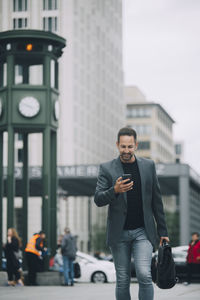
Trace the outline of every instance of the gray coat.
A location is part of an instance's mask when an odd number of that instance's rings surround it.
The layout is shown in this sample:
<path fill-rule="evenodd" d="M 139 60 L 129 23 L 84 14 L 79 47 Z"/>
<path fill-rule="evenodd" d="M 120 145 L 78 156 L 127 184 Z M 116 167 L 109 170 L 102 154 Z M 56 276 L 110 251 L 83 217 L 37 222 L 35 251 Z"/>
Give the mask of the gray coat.
<path fill-rule="evenodd" d="M 70 234 L 65 234 L 62 240 L 61 248 L 61 252 L 63 256 L 67 256 L 69 259 L 74 260 L 75 260 L 77 248 L 76 245 L 76 241 L 75 237 L 74 237 Z"/>
<path fill-rule="evenodd" d="M 110 246 L 115 244 L 119 239 L 125 222 L 127 211 L 127 193 L 123 193 L 116 195 L 114 191 L 114 186 L 117 179 L 124 173 L 120 158 L 119 156 L 118 158 L 100 165 L 98 178 L 94 200 L 97 206 L 101 207 L 102 206 L 108 205 L 107 232 L 107 245 Z M 158 237 L 164 236 L 168 236 L 160 190 L 160 189 L 156 173 L 155 165 L 153 161 L 149 159 L 141 158 L 137 157 L 137 161 L 141 179 L 141 184 L 143 207 L 145 229 L 148 238 L 155 249 L 158 245 Z"/>

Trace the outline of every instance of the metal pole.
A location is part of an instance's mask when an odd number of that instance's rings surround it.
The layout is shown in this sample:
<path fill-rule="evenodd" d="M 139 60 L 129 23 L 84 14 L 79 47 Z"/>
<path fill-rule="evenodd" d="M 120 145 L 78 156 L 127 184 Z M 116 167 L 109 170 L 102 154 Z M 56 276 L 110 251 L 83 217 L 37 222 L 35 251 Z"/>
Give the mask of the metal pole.
<path fill-rule="evenodd" d="M 51 246 L 51 242 L 50 237 L 51 239 L 50 232 L 50 209 L 51 189 L 51 167 L 50 163 L 51 157 L 51 144 L 50 142 L 51 138 L 51 134 L 50 127 L 46 127 L 44 130 L 43 135 L 43 193 L 42 214 L 42 228 L 45 232 L 46 233 L 47 245 L 48 247 Z M 48 264 L 47 262 L 48 260 L 46 259 L 45 269 L 47 270 L 48 268 Z"/>
<path fill-rule="evenodd" d="M 14 191 L 15 187 L 14 172 L 14 130 L 12 126 L 10 124 L 8 127 L 8 163 L 7 182 L 7 228 L 13 227 L 14 223 Z"/>
<path fill-rule="evenodd" d="M 91 218 L 91 214 L 92 216 L 91 211 L 91 197 L 89 197 L 88 200 L 88 252 L 91 252 L 92 236 L 92 233 L 91 220 L 92 222 Z"/>
<path fill-rule="evenodd" d="M 2 250 L 3 236 L 2 232 L 3 222 L 3 133 L 1 130 L 0 135 L 0 271 L 2 268 Z"/>
<path fill-rule="evenodd" d="M 56 251 L 57 239 L 57 135 L 56 131 L 52 131 L 51 134 L 51 162 L 50 160 L 51 166 L 51 211 L 50 220 L 51 220 L 50 224 L 51 240 L 51 255 L 55 255 Z"/>
<path fill-rule="evenodd" d="M 51 130 L 50 126 L 46 124 L 46 126 L 43 133 L 43 194 L 42 217 L 42 229 L 45 231 L 46 235 L 47 243 L 47 247 L 50 248 L 51 246 L 50 220 L 51 214 L 50 215 L 51 202 L 51 146 Z M 50 90 L 51 89 L 50 74 L 51 70 L 50 65 L 51 58 L 49 56 L 45 55 L 44 60 L 44 64 L 43 81 L 45 86 L 47 86 L 47 91 L 46 96 L 48 100 L 46 103 L 46 117 L 48 124 L 50 123 L 50 119 L 51 115 L 49 114 L 50 110 L 50 101 L 51 97 Z M 44 266 L 45 270 L 48 270 L 48 260 L 46 257 L 45 261 L 45 265 Z"/>
<path fill-rule="evenodd" d="M 15 189 L 14 168 L 15 163 L 14 160 L 14 130 L 12 122 L 12 94 L 11 89 L 14 82 L 14 55 L 12 54 L 7 56 L 7 88 L 8 88 L 7 92 L 8 112 L 8 117 L 7 115 L 8 121 L 8 161 L 7 182 L 7 228 L 12 227 L 13 227 L 14 223 L 14 198 L 15 192 L 14 194 Z"/>
<path fill-rule="evenodd" d="M 23 200 L 23 209 L 22 207 L 23 213 L 23 218 L 22 222 L 23 222 L 22 230 L 22 235 L 23 249 L 25 249 L 27 241 L 28 236 L 27 231 L 28 233 L 28 205 L 29 187 L 29 183 L 28 164 L 28 133 L 24 133 L 23 136 L 23 177 L 22 190 L 23 196 L 22 194 Z M 23 259 L 24 266 L 25 268 L 25 259 Z M 23 253 L 24 255 L 24 250 Z"/>

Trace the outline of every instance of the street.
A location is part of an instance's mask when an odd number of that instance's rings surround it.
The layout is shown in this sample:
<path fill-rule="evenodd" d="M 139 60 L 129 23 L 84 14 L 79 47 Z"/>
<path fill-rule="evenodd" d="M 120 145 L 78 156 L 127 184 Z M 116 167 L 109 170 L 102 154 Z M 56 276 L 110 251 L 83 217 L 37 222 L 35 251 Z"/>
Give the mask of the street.
<path fill-rule="evenodd" d="M 95 300 L 114 300 L 115 298 L 114 294 L 115 288 L 115 284 L 88 284 L 80 283 L 72 287 L 47 286 L 29 287 L 0 287 L 0 300 L 36 300 L 34 299 L 43 300 Z M 188 286 L 185 286 L 181 284 L 177 284 L 175 287 L 169 290 L 162 290 L 154 286 L 155 290 L 155 296 L 154 300 L 173 300 L 177 299 L 192 300 L 200 300 L 200 284 L 192 284 Z M 138 283 L 131 283 L 131 290 L 132 300 L 137 300 L 138 287 Z"/>

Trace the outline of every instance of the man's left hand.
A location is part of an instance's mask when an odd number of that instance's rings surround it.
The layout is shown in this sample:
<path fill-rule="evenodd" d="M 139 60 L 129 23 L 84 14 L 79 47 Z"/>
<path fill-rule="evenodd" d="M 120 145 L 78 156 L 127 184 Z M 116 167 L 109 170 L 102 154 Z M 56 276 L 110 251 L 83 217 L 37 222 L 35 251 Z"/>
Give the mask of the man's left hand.
<path fill-rule="evenodd" d="M 170 241 L 168 237 L 167 237 L 160 237 L 160 245 L 161 247 L 162 243 L 164 239 L 168 244 Z"/>

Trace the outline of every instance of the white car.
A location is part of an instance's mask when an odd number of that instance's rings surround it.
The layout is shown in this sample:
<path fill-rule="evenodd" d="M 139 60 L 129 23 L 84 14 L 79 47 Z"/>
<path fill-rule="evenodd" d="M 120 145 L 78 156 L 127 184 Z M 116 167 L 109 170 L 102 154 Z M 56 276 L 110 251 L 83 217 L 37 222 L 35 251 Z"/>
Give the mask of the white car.
<path fill-rule="evenodd" d="M 78 251 L 76 256 L 76 260 L 75 262 L 79 264 L 80 268 L 80 272 L 81 276 L 79 278 L 75 278 L 77 282 L 89 282 L 98 283 L 111 282 L 115 282 L 116 280 L 116 274 L 115 270 L 114 263 L 109 261 L 99 260 L 92 256 L 79 251 Z M 57 253 L 54 259 L 54 264 L 52 268 L 51 267 L 52 270 L 63 271 L 62 266 L 63 266 L 62 259 L 62 255 L 59 253 Z"/>

